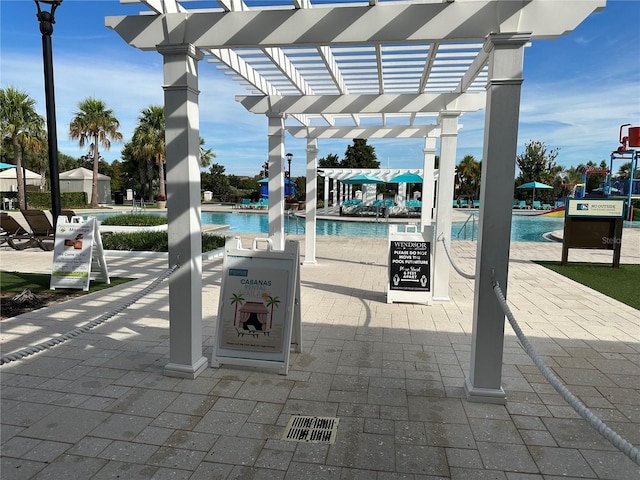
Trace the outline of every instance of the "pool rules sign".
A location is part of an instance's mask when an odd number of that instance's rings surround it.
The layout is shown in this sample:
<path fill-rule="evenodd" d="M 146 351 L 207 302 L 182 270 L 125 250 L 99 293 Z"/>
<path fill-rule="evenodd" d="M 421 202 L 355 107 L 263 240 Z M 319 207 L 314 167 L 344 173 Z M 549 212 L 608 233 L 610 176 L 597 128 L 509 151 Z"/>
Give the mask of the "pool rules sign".
<path fill-rule="evenodd" d="M 400 302 L 432 304 L 431 267 L 431 230 L 429 226 L 424 233 L 413 231 L 398 232 L 396 228 L 390 228 L 389 241 L 389 278 L 387 296 L 387 303 Z M 411 224 L 406 228 L 410 230 Z"/>

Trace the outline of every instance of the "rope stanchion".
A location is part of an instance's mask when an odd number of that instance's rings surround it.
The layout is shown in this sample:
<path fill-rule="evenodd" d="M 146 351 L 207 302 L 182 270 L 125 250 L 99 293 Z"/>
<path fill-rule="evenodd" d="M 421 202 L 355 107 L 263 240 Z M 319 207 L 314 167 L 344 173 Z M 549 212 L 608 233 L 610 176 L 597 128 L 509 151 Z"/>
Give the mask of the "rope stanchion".
<path fill-rule="evenodd" d="M 0 358 L 0 366 L 26 357 L 64 342 L 101 324 L 120 313 L 130 306 L 155 289 L 159 284 L 170 276 L 180 266 L 176 264 L 166 270 L 146 287 L 132 297 L 126 302 L 117 306 L 112 310 L 89 322 L 73 330 L 49 339 L 39 343 L 5 355 Z"/>
<path fill-rule="evenodd" d="M 593 428 L 615 447 L 622 452 L 636 464 L 640 466 L 640 450 L 622 437 L 619 434 L 609 427 L 567 388 L 538 355 L 526 336 L 515 319 L 508 305 L 498 282 L 494 278 L 493 283 L 494 292 L 503 310 L 519 340 L 526 352 L 541 372 L 545 378 L 570 406 Z"/>
<path fill-rule="evenodd" d="M 444 249 L 451 264 L 455 271 L 464 278 L 469 279 L 475 279 L 475 274 L 469 274 L 461 270 L 454 261 L 449 251 L 443 235 L 442 233 L 437 240 L 443 243 Z"/>

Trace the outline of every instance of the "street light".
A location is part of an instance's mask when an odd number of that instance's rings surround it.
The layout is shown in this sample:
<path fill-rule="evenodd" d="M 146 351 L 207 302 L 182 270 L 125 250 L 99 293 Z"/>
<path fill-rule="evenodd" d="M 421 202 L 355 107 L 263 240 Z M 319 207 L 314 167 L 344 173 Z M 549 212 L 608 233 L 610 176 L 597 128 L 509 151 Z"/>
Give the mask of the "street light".
<path fill-rule="evenodd" d="M 286 156 L 288 163 L 288 173 L 287 171 L 286 177 L 289 181 L 289 182 L 288 186 L 285 181 L 285 193 L 287 197 L 290 197 L 294 195 L 292 195 L 291 184 L 291 164 L 293 155 L 292 153 L 288 153 L 284 156 Z"/>
<path fill-rule="evenodd" d="M 42 35 L 45 92 L 48 138 L 48 151 L 50 174 L 50 185 L 51 191 L 52 213 L 55 223 L 61 212 L 58 161 L 57 134 L 56 125 L 53 68 L 51 36 L 53 32 L 53 25 L 55 22 L 54 14 L 57 7 L 61 4 L 63 0 L 34 0 L 37 7 L 37 17 L 40 27 L 40 31 Z M 51 11 L 46 11 L 41 9 L 41 4 L 51 5 Z"/>
<path fill-rule="evenodd" d="M 288 163 L 288 175 L 287 173 L 289 180 L 291 177 L 291 164 L 293 155 L 292 153 L 288 153 L 284 156 L 286 156 Z"/>

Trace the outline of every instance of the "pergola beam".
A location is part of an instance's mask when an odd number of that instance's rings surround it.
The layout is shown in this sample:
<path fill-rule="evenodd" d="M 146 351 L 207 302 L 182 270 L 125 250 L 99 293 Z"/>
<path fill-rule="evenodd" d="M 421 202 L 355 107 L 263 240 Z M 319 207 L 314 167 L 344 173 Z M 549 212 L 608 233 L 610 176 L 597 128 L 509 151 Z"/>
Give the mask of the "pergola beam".
<path fill-rule="evenodd" d="M 495 0 L 459 0 L 453 3 L 414 3 L 400 4 L 396 2 L 380 3 L 373 6 L 351 5 L 279 10 L 258 10 L 219 12 L 171 13 L 160 15 L 116 16 L 105 17 L 106 26 L 115 30 L 128 44 L 143 50 L 156 50 L 158 46 L 173 44 L 190 44 L 200 48 L 261 48 L 312 45 L 345 45 L 371 43 L 411 44 L 429 42 L 456 42 L 483 41 L 488 32 L 530 32 L 532 39 L 557 37 L 576 27 L 593 11 L 606 5 L 606 0 L 563 0 L 526 2 Z M 269 28 L 256 28 L 256 25 L 269 25 Z"/>
<path fill-rule="evenodd" d="M 261 114 L 274 113 L 320 115 L 327 114 L 342 115 L 357 114 L 388 114 L 437 113 L 445 111 L 472 112 L 484 108 L 485 102 L 485 92 L 452 94 L 414 94 L 350 95 L 296 96 L 236 96 L 236 100 L 240 102 L 250 113 Z"/>
<path fill-rule="evenodd" d="M 315 138 L 322 139 L 337 138 L 341 139 L 350 138 L 365 138 L 369 139 L 378 138 L 424 138 L 430 134 L 435 132 L 440 129 L 438 125 L 421 125 L 417 126 L 371 126 L 355 127 L 351 126 L 333 127 L 327 127 L 323 126 L 315 127 L 286 127 L 287 132 L 296 138 Z"/>

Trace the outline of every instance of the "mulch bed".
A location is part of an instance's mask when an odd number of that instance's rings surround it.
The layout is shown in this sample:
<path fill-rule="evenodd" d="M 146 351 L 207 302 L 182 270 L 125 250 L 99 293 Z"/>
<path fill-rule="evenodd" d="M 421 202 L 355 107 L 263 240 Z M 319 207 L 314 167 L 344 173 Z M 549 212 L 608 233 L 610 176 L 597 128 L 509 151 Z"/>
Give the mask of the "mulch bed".
<path fill-rule="evenodd" d="M 26 313 L 48 306 L 56 304 L 81 295 L 86 292 L 79 291 L 71 293 L 49 292 L 42 292 L 34 294 L 27 289 L 21 293 L 9 292 L 3 292 L 0 296 L 0 320 L 11 318 Z"/>

